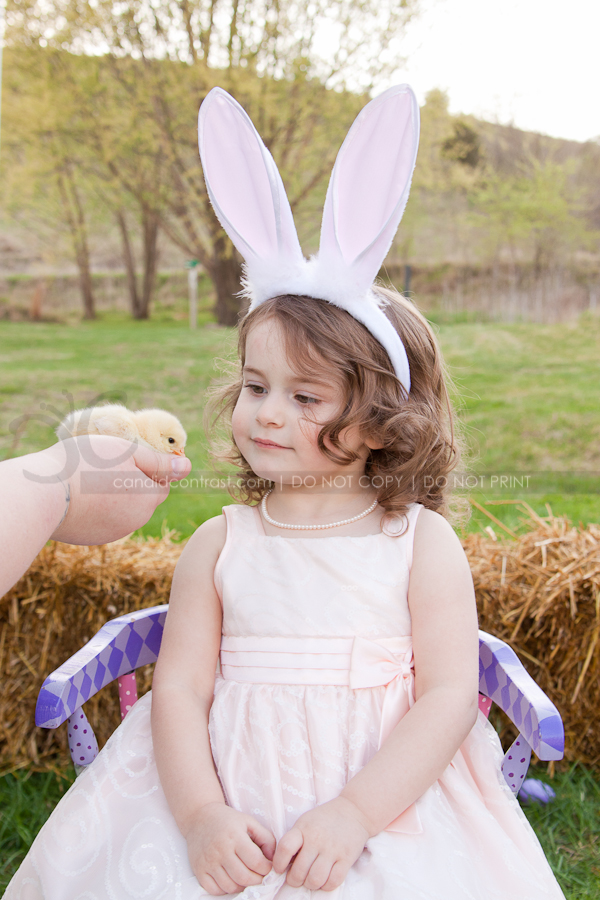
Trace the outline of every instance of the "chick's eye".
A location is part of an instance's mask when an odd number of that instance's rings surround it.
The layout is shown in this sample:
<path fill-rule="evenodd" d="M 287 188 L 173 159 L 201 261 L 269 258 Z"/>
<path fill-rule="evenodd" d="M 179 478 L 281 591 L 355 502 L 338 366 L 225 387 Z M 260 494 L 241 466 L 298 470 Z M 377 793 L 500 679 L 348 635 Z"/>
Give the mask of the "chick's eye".
<path fill-rule="evenodd" d="M 168 440 L 168 441 L 170 444 L 174 444 L 175 443 L 175 439 L 173 437 L 169 437 Z"/>

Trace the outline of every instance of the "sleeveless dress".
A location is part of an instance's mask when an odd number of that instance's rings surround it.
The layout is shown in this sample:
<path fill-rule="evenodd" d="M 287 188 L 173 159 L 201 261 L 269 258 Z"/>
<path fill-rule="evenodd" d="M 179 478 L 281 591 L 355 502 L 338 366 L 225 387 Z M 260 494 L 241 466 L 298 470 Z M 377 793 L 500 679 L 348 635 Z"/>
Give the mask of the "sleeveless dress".
<path fill-rule="evenodd" d="M 413 702 L 411 627 L 407 593 L 418 504 L 379 535 L 296 538 L 265 535 L 257 508 L 233 505 L 225 507 L 227 540 L 215 568 L 215 584 L 223 605 L 223 642 L 209 725 L 213 756 L 228 804 L 258 818 L 279 839 L 302 813 L 337 796 L 348 780 L 372 758 L 382 740 Z M 342 885 L 331 893 L 287 886 L 285 876 L 270 872 L 260 884 L 228 897 L 238 900 L 526 900 L 565 900 L 535 835 L 501 774 L 502 750 L 494 730 L 482 714 L 443 775 L 389 828 L 370 839 Z M 151 695 L 142 696 L 92 764 L 77 779 L 40 832 L 5 895 L 5 900 L 189 900 L 209 896 L 199 885 L 189 866 L 185 843 L 168 808 L 154 763 L 150 724 Z"/>

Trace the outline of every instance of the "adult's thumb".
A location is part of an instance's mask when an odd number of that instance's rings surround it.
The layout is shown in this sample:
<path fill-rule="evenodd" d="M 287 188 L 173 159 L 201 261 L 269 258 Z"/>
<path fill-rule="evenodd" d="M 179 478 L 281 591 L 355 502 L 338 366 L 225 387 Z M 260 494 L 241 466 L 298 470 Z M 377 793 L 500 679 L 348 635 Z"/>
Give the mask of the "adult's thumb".
<path fill-rule="evenodd" d="M 192 464 L 190 460 L 185 457 L 164 453 L 160 453 L 142 445 L 138 445 L 134 454 L 134 460 L 137 467 L 149 477 L 159 483 L 163 484 L 179 480 L 190 474 Z"/>

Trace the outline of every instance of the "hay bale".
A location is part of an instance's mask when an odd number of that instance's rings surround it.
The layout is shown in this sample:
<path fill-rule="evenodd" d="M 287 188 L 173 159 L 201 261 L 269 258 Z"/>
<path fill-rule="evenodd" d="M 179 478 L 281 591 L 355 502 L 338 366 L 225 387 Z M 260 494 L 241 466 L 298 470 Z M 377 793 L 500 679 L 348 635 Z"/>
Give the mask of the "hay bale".
<path fill-rule="evenodd" d="M 172 542 L 173 533 L 167 533 L 160 539 L 136 540 L 126 539 L 104 546 L 82 547 L 50 542 L 41 552 L 25 575 L 0 601 L 0 773 L 32 764 L 37 769 L 47 769 L 68 764 L 69 758 L 65 726 L 55 730 L 35 728 L 34 717 L 37 695 L 45 677 L 78 650 L 108 619 L 140 608 L 168 602 L 172 573 L 184 545 Z M 115 684 L 104 689 L 85 705 L 101 747 L 119 722 L 117 688 Z M 150 688 L 152 666 L 138 672 L 138 686 L 141 694 Z"/>
<path fill-rule="evenodd" d="M 463 542 L 474 578 L 481 628 L 508 642 L 519 656 L 531 675 L 559 709 L 565 726 L 565 761 L 577 761 L 597 768 L 600 762 L 600 526 L 573 527 L 567 518 L 550 515 L 542 518 L 522 502 L 530 529 L 513 540 L 499 538 L 492 525 L 486 534 L 471 534 Z"/>
<path fill-rule="evenodd" d="M 600 766 L 600 525 L 575 528 L 566 519 L 550 516 L 542 518 L 527 508 L 529 531 L 511 540 L 501 538 L 498 522 L 485 533 L 468 535 L 463 542 L 474 577 L 481 628 L 511 643 L 530 673 L 560 709 L 566 731 L 566 760 Z M 162 538 L 143 541 L 127 539 L 101 547 L 78 547 L 49 543 L 20 582 L 0 602 L 0 772 L 32 764 L 40 770 L 66 764 L 69 759 L 65 727 L 54 731 L 34 728 L 35 701 L 43 679 L 85 643 L 107 620 L 125 612 L 167 602 L 173 570 L 183 548 L 169 533 Z M 101 746 L 119 722 L 117 688 L 108 687 L 85 705 Z M 140 694 L 150 688 L 151 666 L 138 674 Z"/>

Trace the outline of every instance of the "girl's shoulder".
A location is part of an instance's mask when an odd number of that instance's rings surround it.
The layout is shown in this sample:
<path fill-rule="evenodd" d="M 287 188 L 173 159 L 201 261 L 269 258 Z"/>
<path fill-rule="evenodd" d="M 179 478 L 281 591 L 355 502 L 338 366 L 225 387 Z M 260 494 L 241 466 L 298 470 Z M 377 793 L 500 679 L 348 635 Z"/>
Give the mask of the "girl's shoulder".
<path fill-rule="evenodd" d="M 225 515 L 220 514 L 205 521 L 195 530 L 188 540 L 179 560 L 184 563 L 191 558 L 197 558 L 199 553 L 205 558 L 212 558 L 216 561 L 223 549 L 227 536 L 227 525 Z"/>
<path fill-rule="evenodd" d="M 449 521 L 441 514 L 422 505 L 416 503 L 413 504 L 409 513 L 415 516 L 415 531 L 420 535 L 430 535 L 435 538 L 441 536 L 458 541 L 457 535 Z"/>
<path fill-rule="evenodd" d="M 248 531 L 255 529 L 254 516 L 254 508 L 241 504 L 230 504 L 222 508 L 222 513 L 203 522 L 189 538 L 183 554 L 196 556 L 198 552 L 208 556 L 216 561 L 221 555 L 227 544 L 231 542 L 235 532 Z"/>
<path fill-rule="evenodd" d="M 201 540 L 220 539 L 221 536 L 224 537 L 226 533 L 226 517 L 223 512 L 206 520 L 199 526 L 193 534 L 190 540 L 194 539 Z"/>
<path fill-rule="evenodd" d="M 423 506 L 419 512 L 414 531 L 414 542 L 413 557 L 415 562 L 423 564 L 426 568 L 430 567 L 432 559 L 436 561 L 437 567 L 450 563 L 461 568 L 468 567 L 465 551 L 457 534 L 448 520 L 440 514 Z"/>

